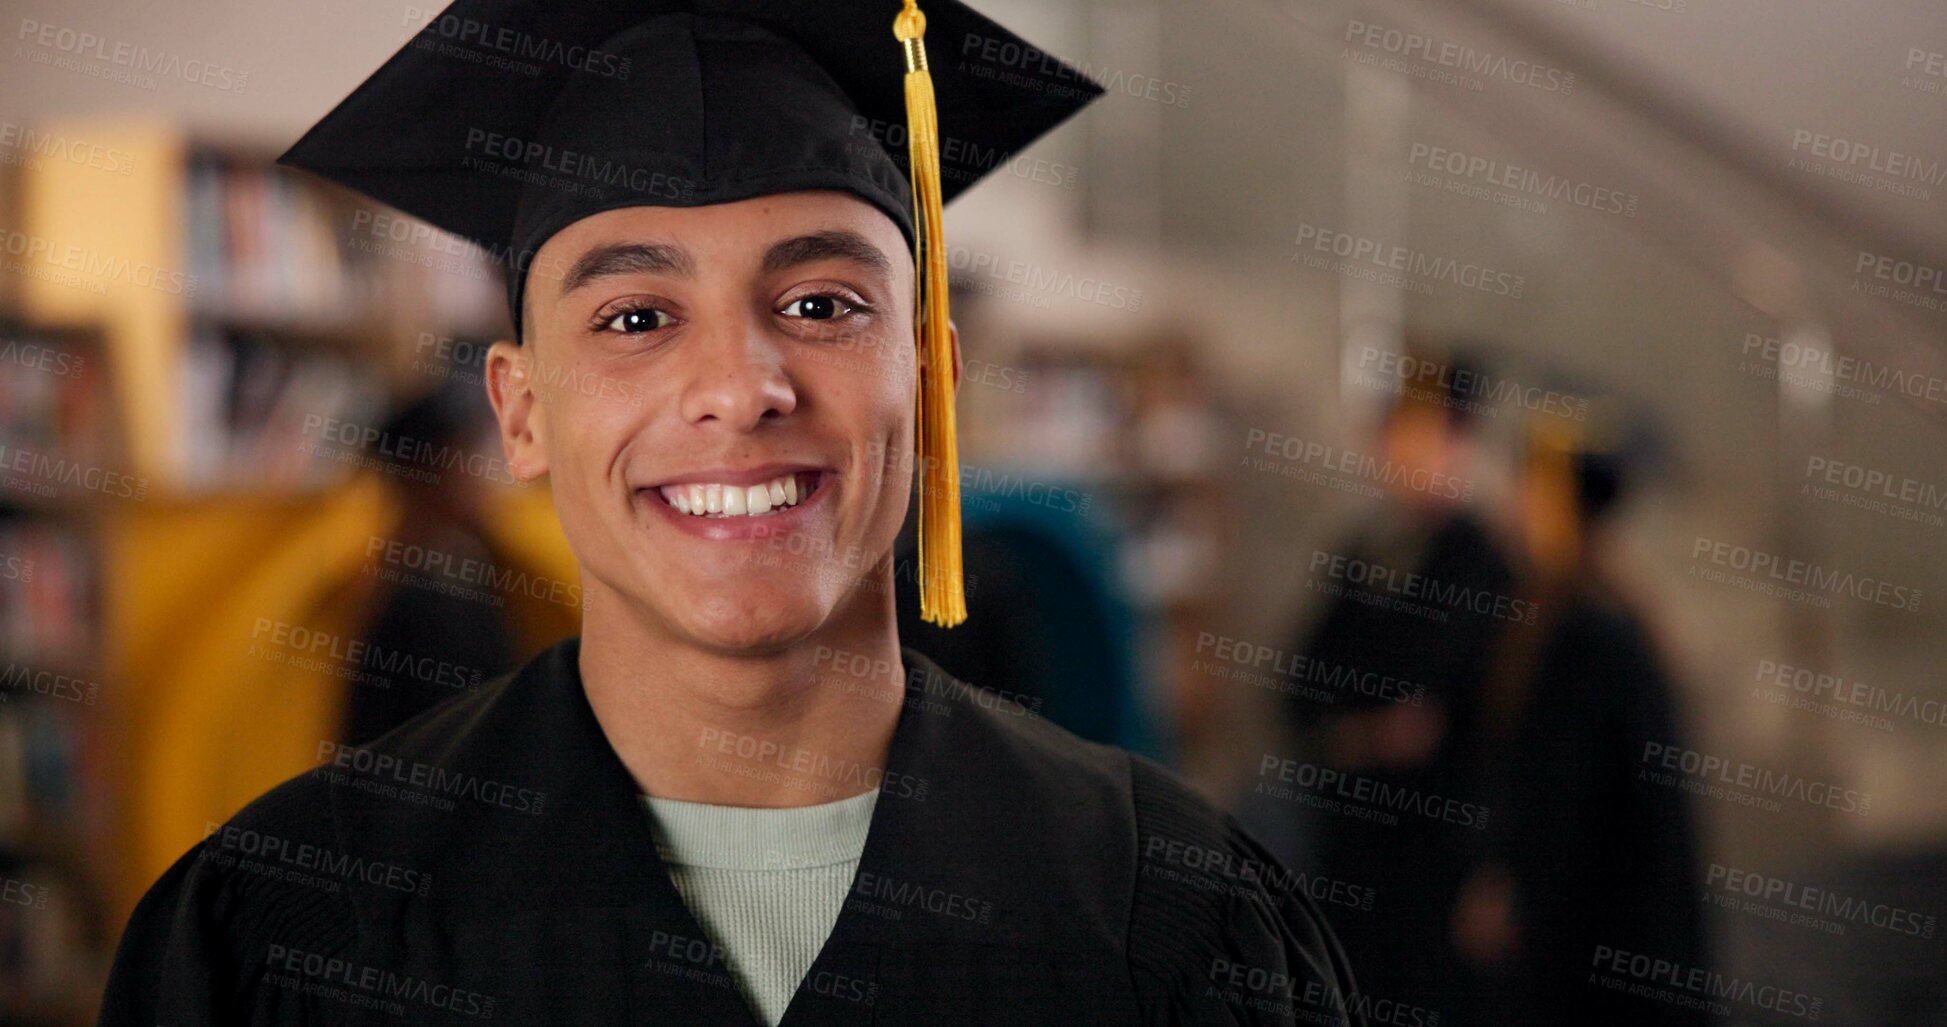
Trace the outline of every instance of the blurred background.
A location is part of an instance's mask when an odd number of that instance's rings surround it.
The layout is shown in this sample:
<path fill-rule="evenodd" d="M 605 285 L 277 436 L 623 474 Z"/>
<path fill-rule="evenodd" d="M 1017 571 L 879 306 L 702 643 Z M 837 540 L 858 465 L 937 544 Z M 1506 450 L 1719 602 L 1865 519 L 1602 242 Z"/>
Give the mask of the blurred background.
<path fill-rule="evenodd" d="M 1947 9 L 1919 0 L 1844 5 L 1798 0 L 1207 0 L 985 0 L 976 6 L 1105 83 L 1106 98 L 954 204 L 946 225 L 968 376 L 961 392 L 972 619 L 959 633 L 903 632 L 960 676 L 1035 697 L 1053 720 L 1166 760 L 1243 819 L 1296 874 L 1346 940 L 1376 1023 L 1947 1023 L 1947 963 L 1935 924 L 1947 901 L 1947 191 Z M 514 487 L 490 431 L 476 362 L 505 319 L 499 273 L 477 249 L 270 161 L 387 56 L 419 35 L 500 60 L 473 40 L 443 37 L 437 5 L 8 0 L 0 97 L 0 1023 L 87 1023 L 121 922 L 160 870 L 254 795 L 317 762 L 320 743 L 363 734 L 492 676 L 578 626 L 576 575 L 542 487 Z M 965 41 L 947 58 L 1034 89 L 1058 88 L 1036 56 Z M 1646 952 L 1682 972 L 1646 973 L 1627 956 Z"/>

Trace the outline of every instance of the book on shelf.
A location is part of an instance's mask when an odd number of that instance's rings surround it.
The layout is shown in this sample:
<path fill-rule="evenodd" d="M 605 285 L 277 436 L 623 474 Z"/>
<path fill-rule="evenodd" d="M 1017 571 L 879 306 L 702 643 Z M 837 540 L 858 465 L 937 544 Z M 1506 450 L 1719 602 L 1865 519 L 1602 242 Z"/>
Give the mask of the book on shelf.
<path fill-rule="evenodd" d="M 188 263 L 195 278 L 197 312 L 219 320 L 353 334 L 402 310 L 414 310 L 429 322 L 477 328 L 499 315 L 499 277 L 490 258 L 476 246 L 260 159 L 204 150 L 194 153 L 188 163 L 186 213 Z"/>
<path fill-rule="evenodd" d="M 28 467 L 26 472 L 11 473 L 0 484 L 0 509 L 48 491 L 34 488 L 34 467 L 63 462 L 85 465 L 97 464 L 104 458 L 109 410 L 105 386 L 105 367 L 90 346 L 78 345 L 74 334 L 43 331 L 16 323 L 0 322 L 0 468 Z"/>
<path fill-rule="evenodd" d="M 71 665 L 93 649 L 96 633 L 93 624 L 95 570 L 92 545 L 77 527 L 53 517 L 20 515 L 0 519 L 0 659 L 31 666 L 56 664 Z"/>
<path fill-rule="evenodd" d="M 206 326 L 190 340 L 179 389 L 186 421 L 182 459 L 183 482 L 189 489 L 310 489 L 340 481 L 351 469 L 348 447 L 337 445 L 325 433 L 344 423 L 360 431 L 380 414 L 386 393 L 385 384 L 373 364 L 345 351 L 282 345 L 248 332 Z"/>

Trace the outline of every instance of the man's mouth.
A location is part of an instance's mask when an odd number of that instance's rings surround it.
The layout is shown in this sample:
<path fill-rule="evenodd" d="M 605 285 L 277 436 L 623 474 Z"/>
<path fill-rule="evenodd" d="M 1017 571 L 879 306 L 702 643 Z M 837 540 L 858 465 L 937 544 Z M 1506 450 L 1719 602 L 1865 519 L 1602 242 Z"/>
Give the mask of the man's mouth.
<path fill-rule="evenodd" d="M 820 471 L 800 471 L 784 474 L 749 486 L 710 482 L 676 483 L 660 486 L 654 490 L 666 504 L 683 514 L 707 518 L 760 517 L 770 516 L 805 502 L 823 483 L 824 474 Z"/>

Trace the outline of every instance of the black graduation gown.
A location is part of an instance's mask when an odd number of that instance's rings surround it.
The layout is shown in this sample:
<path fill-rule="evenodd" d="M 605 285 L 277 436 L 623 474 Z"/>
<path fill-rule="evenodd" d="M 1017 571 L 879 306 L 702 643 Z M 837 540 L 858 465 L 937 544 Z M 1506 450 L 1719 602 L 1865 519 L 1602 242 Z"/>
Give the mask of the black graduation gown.
<path fill-rule="evenodd" d="M 1374 998 L 1416 1008 L 1446 1024 L 1459 1017 L 1460 965 L 1450 939 L 1449 913 L 1473 863 L 1478 828 L 1449 818 L 1407 815 L 1389 824 L 1335 813 L 1312 820 L 1316 850 L 1312 867 L 1330 879 L 1362 886 L 1377 897 L 1372 912 L 1348 912 L 1338 932 L 1365 988 Z M 1445 717 L 1445 733 L 1425 763 L 1407 768 L 1362 767 L 1352 771 L 1373 787 L 1404 795 L 1438 798 L 1486 808 L 1490 819 L 1499 815 L 1467 773 L 1466 741 L 1472 734 L 1481 689 L 1498 639 L 1509 623 L 1461 603 L 1442 607 L 1443 621 L 1361 599 L 1356 588 L 1331 598 L 1315 627 L 1293 645 L 1317 667 L 1399 678 L 1424 689 L 1422 701 Z M 1514 596 L 1516 575 L 1484 525 L 1470 514 L 1462 511 L 1431 527 L 1409 569 L 1430 580 L 1485 596 Z M 1328 706 L 1293 693 L 1283 705 L 1289 723 L 1302 731 L 1345 713 L 1368 712 L 1397 700 L 1348 691 Z M 1353 547 L 1360 557 L 1386 563 L 1395 559 L 1362 542 Z M 1412 959 L 1388 958 L 1403 951 L 1416 954 Z"/>
<path fill-rule="evenodd" d="M 1589 1027 L 1680 1026 L 1711 1022 L 1707 1011 L 1653 1003 L 1604 986 L 1591 967 L 1598 947 L 1646 953 L 1684 967 L 1709 966 L 1697 831 L 1686 794 L 1643 779 L 1641 755 L 1646 743 L 1681 744 L 1682 734 L 1673 692 L 1649 636 L 1630 610 L 1601 592 L 1579 588 L 1562 597 L 1513 735 L 1494 744 L 1494 759 L 1475 763 L 1476 793 L 1494 810 L 1480 853 L 1504 867 L 1513 885 L 1519 944 L 1508 965 L 1467 982 L 1478 1004 L 1452 1024 L 1549 1025 L 1571 1022 Z"/>
<path fill-rule="evenodd" d="M 564 640 L 476 693 L 433 710 L 349 757 L 338 753 L 256 801 L 174 864 L 136 908 L 116 958 L 101 1019 L 103 1025 L 342 1024 L 756 1024 L 716 951 L 669 881 L 633 780 L 608 744 L 579 684 L 576 639 Z M 947 679 L 919 653 L 905 649 L 909 683 L 858 873 L 840 919 L 786 1012 L 784 1025 L 1363 1024 L 1349 970 L 1319 910 L 1239 826 L 1152 762 L 1088 742 Z"/>

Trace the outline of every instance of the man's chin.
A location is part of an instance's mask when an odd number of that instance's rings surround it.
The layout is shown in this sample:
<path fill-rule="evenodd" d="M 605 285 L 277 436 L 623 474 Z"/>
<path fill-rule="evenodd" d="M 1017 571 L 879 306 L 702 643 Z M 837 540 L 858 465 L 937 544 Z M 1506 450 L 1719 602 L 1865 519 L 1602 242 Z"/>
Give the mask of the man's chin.
<path fill-rule="evenodd" d="M 717 595 L 699 598 L 677 617 L 684 632 L 703 648 L 726 654 L 762 654 L 783 650 L 813 634 L 831 615 L 831 607 L 809 596 L 793 597 L 772 591 L 761 595 Z"/>

